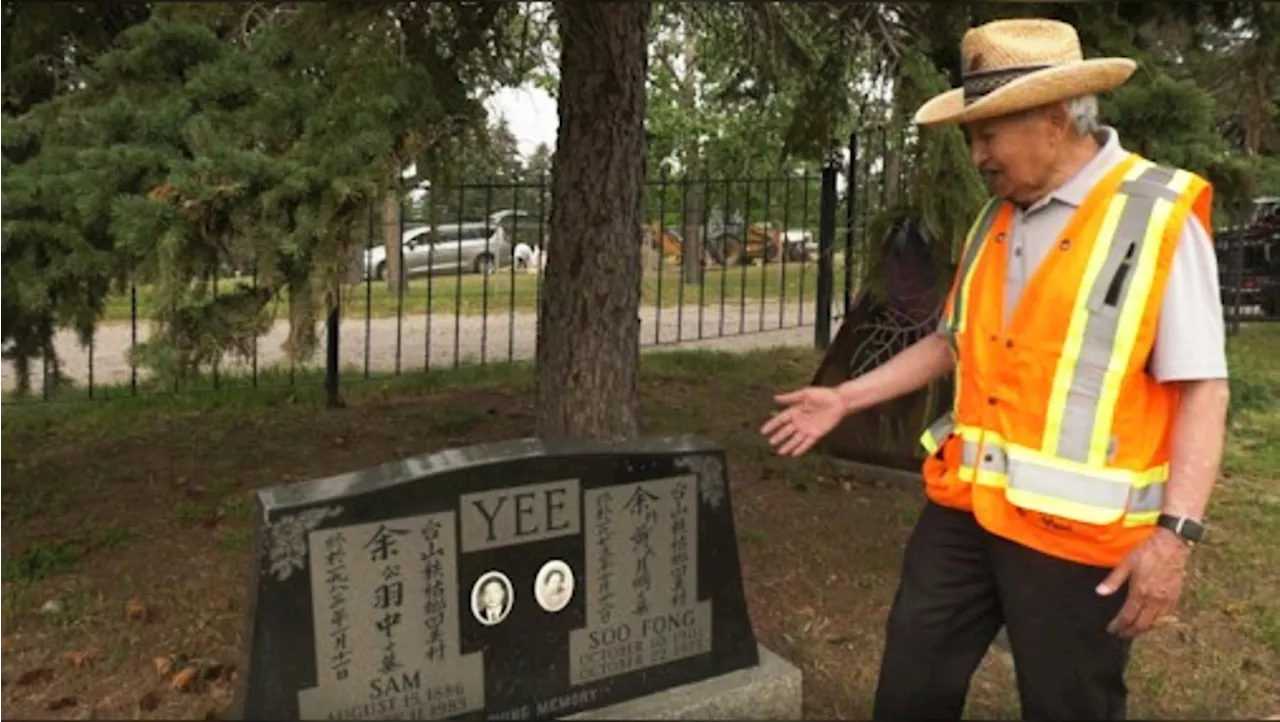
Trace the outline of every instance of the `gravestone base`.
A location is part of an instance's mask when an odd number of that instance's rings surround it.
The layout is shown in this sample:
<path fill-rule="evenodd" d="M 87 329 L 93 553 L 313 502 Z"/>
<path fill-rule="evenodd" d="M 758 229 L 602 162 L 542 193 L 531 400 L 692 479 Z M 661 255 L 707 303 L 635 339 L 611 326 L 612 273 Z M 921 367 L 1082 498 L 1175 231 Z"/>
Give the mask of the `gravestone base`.
<path fill-rule="evenodd" d="M 660 720 L 683 719 L 712 720 L 794 720 L 802 717 L 802 673 L 800 668 L 759 644 L 759 665 L 597 709 L 589 710 L 562 718 L 569 720 Z"/>

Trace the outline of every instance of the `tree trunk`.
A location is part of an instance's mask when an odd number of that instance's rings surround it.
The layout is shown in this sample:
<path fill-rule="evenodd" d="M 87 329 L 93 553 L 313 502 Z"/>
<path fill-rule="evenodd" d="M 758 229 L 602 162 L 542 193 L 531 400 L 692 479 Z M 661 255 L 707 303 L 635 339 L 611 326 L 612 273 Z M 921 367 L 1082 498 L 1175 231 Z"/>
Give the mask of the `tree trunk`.
<path fill-rule="evenodd" d="M 703 208 L 702 186 L 694 181 L 691 175 L 700 164 L 700 139 L 696 132 L 686 139 L 685 162 L 685 174 L 688 184 L 688 206 L 685 215 L 682 237 L 682 281 L 687 284 L 701 284 L 703 277 L 703 259 L 704 253 L 701 235 L 701 223 Z M 696 37 L 687 26 L 681 28 L 683 45 L 682 51 L 683 71 L 681 100 L 689 114 L 696 114 L 697 97 L 696 90 Z"/>
<path fill-rule="evenodd" d="M 402 240 L 400 216 L 401 210 L 401 200 L 398 190 L 393 188 L 384 196 L 381 215 L 381 223 L 385 252 L 386 281 L 390 291 L 397 292 L 404 282 L 404 276 L 401 271 L 402 249 Z"/>
<path fill-rule="evenodd" d="M 884 207 L 893 207 L 905 194 L 901 186 L 903 181 L 902 174 L 903 151 L 891 138 L 885 145 L 882 176 Z"/>
<path fill-rule="evenodd" d="M 550 235 L 557 240 L 556 254 L 549 254 L 541 313 L 537 359 L 538 435 L 544 438 L 624 438 L 638 435 L 638 395 L 640 259 L 645 138 L 648 2 L 599 3 L 576 0 L 556 3 L 562 48 L 558 100 L 559 124 L 552 176 Z"/>
<path fill-rule="evenodd" d="M 688 192 L 688 206 L 682 231 L 682 249 L 681 253 L 682 281 L 687 284 L 697 285 L 702 283 L 704 270 L 703 261 L 704 252 L 702 235 L 702 221 L 704 201 L 702 191 L 702 185 L 687 175 L 689 185 Z M 697 160 L 697 150 L 695 149 L 685 157 Z M 692 165 L 686 173 L 692 172 Z"/>
<path fill-rule="evenodd" d="M 449 187 L 453 181 L 452 175 L 445 169 L 445 163 L 432 160 L 429 172 L 429 177 L 431 182 L 427 197 L 428 211 L 428 233 L 427 242 L 434 248 L 440 241 L 439 231 L 444 215 L 444 188 Z"/>

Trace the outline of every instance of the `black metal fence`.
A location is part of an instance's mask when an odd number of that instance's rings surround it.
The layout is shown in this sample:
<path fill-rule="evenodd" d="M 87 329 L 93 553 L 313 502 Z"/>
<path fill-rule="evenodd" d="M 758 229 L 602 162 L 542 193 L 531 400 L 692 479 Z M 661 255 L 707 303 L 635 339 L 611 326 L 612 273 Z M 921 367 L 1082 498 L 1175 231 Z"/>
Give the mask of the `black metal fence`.
<path fill-rule="evenodd" d="M 340 384 L 383 376 L 425 372 L 472 363 L 503 362 L 535 358 L 539 299 L 545 291 L 545 259 L 557 246 L 548 229 L 549 183 L 541 178 L 528 181 L 498 180 L 439 189 L 433 199 L 410 193 L 401 207 L 371 211 L 363 247 L 353 250 L 327 312 L 318 319 L 315 353 L 289 358 L 298 335 L 290 332 L 286 295 L 273 302 L 274 321 L 241 357 L 223 356 L 196 378 L 180 383 L 160 383 L 135 357 L 149 337 L 157 300 L 152 286 L 141 283 L 110 299 L 90 344 L 82 346 L 72 331 L 56 334 L 57 366 L 46 360 L 33 369 L 28 400 L 106 399 L 155 393 L 322 383 L 336 399 Z M 765 335 L 768 343 L 810 343 L 813 325 L 832 314 L 819 308 L 820 288 L 819 231 L 822 202 L 830 206 L 834 168 L 767 177 L 679 176 L 661 171 L 647 182 L 642 257 L 641 344 L 648 347 L 696 343 L 727 348 L 742 343 L 741 337 Z M 261 278 L 254 267 L 228 260 L 213 279 L 214 293 L 226 293 L 239 285 L 257 288 Z M 5 363 L 5 391 L 15 387 L 15 368 Z"/>
<path fill-rule="evenodd" d="M 46 359 L 33 371 L 31 399 L 103 399 L 159 392 L 322 383 L 335 401 L 344 382 L 474 364 L 535 358 L 539 299 L 545 291 L 544 263 L 557 246 L 548 229 L 549 185 L 546 178 L 497 180 L 438 189 L 434 194 L 409 192 L 402 204 L 370 210 L 364 247 L 353 250 L 327 314 L 318 320 L 316 353 L 289 353 L 297 345 L 283 300 L 275 302 L 275 320 L 242 356 L 220 358 L 194 381 L 159 384 L 134 356 L 149 335 L 156 302 L 152 287 L 139 284 L 110 299 L 94 337 L 83 347 L 71 330 L 57 333 L 58 367 Z M 851 136 L 845 162 L 773 177 L 734 177 L 659 172 L 646 183 L 640 342 L 647 347 L 687 344 L 727 348 L 765 344 L 811 344 L 824 349 L 858 295 L 872 254 L 871 219 L 906 192 L 902 180 L 912 161 L 910 141 L 901 130 L 877 128 Z M 1280 288 L 1280 240 L 1235 228 L 1220 235 L 1223 300 L 1231 329 L 1246 321 L 1278 318 L 1277 293 Z M 260 282 L 255 268 L 229 260 L 214 279 L 214 291 Z M 15 368 L 4 363 L 6 403 L 14 399 Z"/>
<path fill-rule="evenodd" d="M 1216 233 L 1216 241 L 1222 298 L 1226 316 L 1228 334 L 1238 333 L 1242 323 L 1280 321 L 1280 211 L 1280 200 L 1269 205 L 1259 203 L 1256 212 L 1249 222 Z"/>

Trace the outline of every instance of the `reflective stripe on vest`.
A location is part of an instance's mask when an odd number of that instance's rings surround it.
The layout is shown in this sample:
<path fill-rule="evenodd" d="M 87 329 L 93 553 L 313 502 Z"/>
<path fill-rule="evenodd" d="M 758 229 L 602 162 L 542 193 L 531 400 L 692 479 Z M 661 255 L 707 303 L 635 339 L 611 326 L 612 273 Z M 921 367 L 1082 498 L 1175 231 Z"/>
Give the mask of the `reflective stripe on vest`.
<path fill-rule="evenodd" d="M 931 424 L 922 434 L 920 442 L 930 456 L 935 454 L 952 433 L 955 427 L 954 414 L 947 413 Z"/>
<path fill-rule="evenodd" d="M 987 236 L 1004 205 L 994 196 L 984 207 L 977 222 L 971 228 L 965 243 L 965 249 L 960 263 L 957 269 L 957 282 L 947 317 L 947 324 L 951 332 L 950 336 L 954 344 L 955 335 L 964 329 L 966 318 L 965 314 L 972 277 L 971 272 L 976 265 Z"/>
<path fill-rule="evenodd" d="M 934 422 L 921 439 L 923 445 L 933 454 L 952 433 L 961 437 L 961 460 L 957 475 L 958 481 L 1005 489 L 1011 503 L 1036 510 L 1052 504 L 1065 512 L 1058 515 L 1088 523 L 1105 524 L 1114 520 L 1116 508 L 1125 510 L 1124 524 L 1128 526 L 1153 525 L 1162 508 L 1170 467 L 1166 464 L 1142 471 L 1090 467 L 1048 457 L 1034 450 L 1007 443 L 996 433 L 955 423 L 950 413 Z M 1010 486 L 1010 477 L 1016 479 L 1016 487 Z M 1065 498 L 1061 491 L 1064 487 L 1070 490 Z"/>
<path fill-rule="evenodd" d="M 1138 329 L 1155 275 L 1161 240 L 1174 202 L 1190 181 L 1192 175 L 1140 161 L 1126 175 L 1126 179 L 1108 206 L 1086 270 L 1077 306 L 1070 320 L 1048 404 L 1043 452 L 1047 455 L 1098 466 L 1105 464 L 1111 452 L 1112 418 L 1121 383 L 1130 360 Z"/>

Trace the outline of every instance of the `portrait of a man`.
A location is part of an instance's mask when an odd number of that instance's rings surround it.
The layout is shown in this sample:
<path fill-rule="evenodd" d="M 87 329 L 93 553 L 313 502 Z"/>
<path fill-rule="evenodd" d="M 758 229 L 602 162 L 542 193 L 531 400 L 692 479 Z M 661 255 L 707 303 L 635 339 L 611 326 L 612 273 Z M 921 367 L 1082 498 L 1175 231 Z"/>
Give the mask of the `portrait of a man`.
<path fill-rule="evenodd" d="M 472 592 L 472 611 L 477 621 L 487 626 L 493 626 L 503 621 L 509 615 L 514 599 L 514 595 L 510 579 L 500 571 L 490 571 L 481 576 L 474 585 Z"/>

